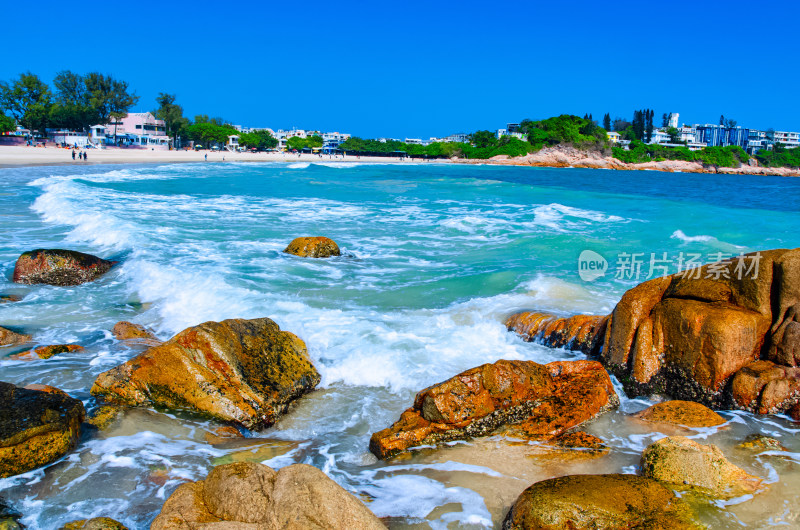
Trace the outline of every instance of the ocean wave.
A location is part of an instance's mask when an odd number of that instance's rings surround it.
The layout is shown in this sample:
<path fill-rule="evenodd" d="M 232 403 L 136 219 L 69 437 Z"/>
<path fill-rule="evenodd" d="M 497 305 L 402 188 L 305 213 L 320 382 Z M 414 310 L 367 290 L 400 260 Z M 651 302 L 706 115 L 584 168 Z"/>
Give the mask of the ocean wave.
<path fill-rule="evenodd" d="M 726 242 L 720 240 L 714 236 L 706 235 L 689 236 L 680 229 L 674 231 L 669 238 L 678 240 L 684 243 L 704 243 L 710 246 L 718 249 L 739 252 L 747 250 L 747 247 Z"/>

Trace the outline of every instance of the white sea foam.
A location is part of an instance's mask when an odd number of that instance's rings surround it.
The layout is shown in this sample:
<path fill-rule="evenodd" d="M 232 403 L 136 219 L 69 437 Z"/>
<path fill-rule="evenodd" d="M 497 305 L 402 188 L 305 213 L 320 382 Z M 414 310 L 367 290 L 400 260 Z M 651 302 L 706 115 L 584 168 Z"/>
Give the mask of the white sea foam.
<path fill-rule="evenodd" d="M 729 252 L 739 253 L 747 250 L 747 247 L 721 241 L 714 236 L 706 235 L 689 236 L 679 229 L 674 231 L 669 238 L 678 240 L 684 243 L 703 243 L 710 247 Z"/>

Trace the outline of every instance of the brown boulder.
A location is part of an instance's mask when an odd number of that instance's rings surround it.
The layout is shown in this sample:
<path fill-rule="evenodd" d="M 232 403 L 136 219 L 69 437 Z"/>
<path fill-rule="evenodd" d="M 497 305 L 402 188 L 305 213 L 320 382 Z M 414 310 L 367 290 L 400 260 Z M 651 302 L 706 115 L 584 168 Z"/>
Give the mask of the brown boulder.
<path fill-rule="evenodd" d="M 161 512 L 152 523 L 151 530 L 188 530 L 201 527 L 248 528 L 255 530 L 375 530 L 386 528 L 360 501 L 316 468 L 303 464 L 295 464 L 276 471 L 264 465 L 256 463 L 235 463 L 215 467 L 203 481 L 181 485 L 166 501 Z"/>
<path fill-rule="evenodd" d="M 777 365 L 770 361 L 763 360 L 750 363 L 736 373 L 731 386 L 731 392 L 733 403 L 736 408 L 764 414 L 770 414 L 785 411 L 800 402 L 800 367 L 790 367 Z"/>
<path fill-rule="evenodd" d="M 674 492 L 653 480 L 633 475 L 609 474 L 605 475 L 570 475 L 537 482 L 525 490 L 510 509 L 502 525 L 503 530 L 563 530 L 595 530 L 601 528 L 611 530 L 642 529 L 646 528 L 683 530 L 703 528 L 695 522 L 687 505 L 676 496 Z"/>
<path fill-rule="evenodd" d="M 441 383 L 420 391 L 417 395 L 413 406 L 404 412 L 399 420 L 390 427 L 373 434 L 370 441 L 370 450 L 380 458 L 387 458 L 420 445 L 433 445 L 448 441 L 488 435 L 503 427 L 506 434 L 537 440 L 551 439 L 617 405 L 618 401 L 608 374 L 599 363 L 592 361 L 556 362 L 542 365 L 529 361 L 500 361 L 471 369 Z"/>
<path fill-rule="evenodd" d="M 6 477 L 23 473 L 53 462 L 75 448 L 80 435 L 80 425 L 86 415 L 82 402 L 72 398 L 61 391 L 43 391 L 19 388 L 10 383 L 0 382 L 0 477 Z"/>
<path fill-rule="evenodd" d="M 47 284 L 59 286 L 73 286 L 92 281 L 106 273 L 116 262 L 109 261 L 92 255 L 69 250 L 57 249 L 40 249 L 23 253 L 17 260 L 13 275 L 13 281 L 17 283 L 32 284 Z"/>
<path fill-rule="evenodd" d="M 340 255 L 340 250 L 337 244 L 329 238 L 325 237 L 298 237 L 291 242 L 283 252 L 303 257 L 324 258 Z"/>
<path fill-rule="evenodd" d="M 320 382 L 320 376 L 309 360 L 305 344 L 294 334 L 282 330 L 269 318 L 251 320 L 233 319 L 220 322 L 209 322 L 188 328 L 163 344 L 151 348 L 126 363 L 99 375 L 90 392 L 116 403 L 130 405 L 151 405 L 192 410 L 222 421 L 240 424 L 250 429 L 259 429 L 273 424 L 295 399 L 312 390 Z"/>
<path fill-rule="evenodd" d="M 0 327 L 0 347 L 5 346 L 10 346 L 23 344 L 32 340 L 30 335 L 19 334 L 5 328 Z"/>
<path fill-rule="evenodd" d="M 635 418 L 655 423 L 662 423 L 690 427 L 710 427 L 723 424 L 726 420 L 721 416 L 707 407 L 701 404 L 693 402 L 676 400 L 658 403 L 633 415 Z"/>
<path fill-rule="evenodd" d="M 131 322 L 127 322 L 123 320 L 122 322 L 117 322 L 111 330 L 111 332 L 116 340 L 142 340 L 160 344 L 162 343 L 154 333 L 140 324 L 135 324 Z"/>
<path fill-rule="evenodd" d="M 679 487 L 686 487 L 714 497 L 731 498 L 757 492 L 761 487 L 761 480 L 729 462 L 715 445 L 702 445 L 684 436 L 675 436 L 661 439 L 647 447 L 642 455 L 641 468 L 643 476 Z"/>
<path fill-rule="evenodd" d="M 522 312 L 510 316 L 505 323 L 508 330 L 517 332 L 525 341 L 538 343 L 555 348 L 564 348 L 581 351 L 589 355 L 598 355 L 602 346 L 609 317 L 584 315 L 577 315 L 567 318 L 560 318 L 549 313 L 533 312 Z"/>

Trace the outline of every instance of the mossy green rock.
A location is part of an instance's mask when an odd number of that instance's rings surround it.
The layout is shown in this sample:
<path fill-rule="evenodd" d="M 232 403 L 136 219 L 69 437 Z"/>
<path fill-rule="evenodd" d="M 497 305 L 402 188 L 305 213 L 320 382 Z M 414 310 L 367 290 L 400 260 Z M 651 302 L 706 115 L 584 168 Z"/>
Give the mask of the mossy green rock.
<path fill-rule="evenodd" d="M 292 333 L 280 330 L 279 326 L 267 317 L 253 320 L 233 319 L 220 322 L 208 322 L 186 329 L 165 343 L 149 349 L 126 363 L 99 375 L 90 392 L 114 403 L 133 406 L 145 405 L 194 411 L 218 420 L 238 424 L 250 429 L 258 429 L 272 425 L 294 400 L 313 389 L 320 382 L 320 375 L 309 360 L 304 342 Z"/>
<path fill-rule="evenodd" d="M 64 525 L 60 530 L 128 530 L 127 527 L 115 520 L 107 517 L 100 517 L 96 518 L 73 521 Z"/>
<path fill-rule="evenodd" d="M 672 485 L 677 489 L 688 489 L 707 495 L 726 499 L 754 493 L 761 489 L 761 480 L 728 461 L 716 445 L 703 445 L 683 436 L 665 437 L 648 446 L 642 454 L 641 469 L 644 476 Z"/>
<path fill-rule="evenodd" d="M 704 528 L 694 521 L 690 509 L 669 489 L 655 481 L 644 477 L 622 474 L 601 475 L 572 475 L 537 482 L 523 492 L 509 511 L 503 523 L 502 530 L 519 530 L 538 529 L 542 530 L 651 529 L 670 529 L 679 530 Z"/>
<path fill-rule="evenodd" d="M 88 254 L 69 250 L 57 249 L 38 249 L 21 254 L 17 261 L 13 275 L 13 281 L 17 283 L 30 284 L 46 284 L 60 286 L 73 286 L 92 281 L 106 273 L 116 263 Z"/>

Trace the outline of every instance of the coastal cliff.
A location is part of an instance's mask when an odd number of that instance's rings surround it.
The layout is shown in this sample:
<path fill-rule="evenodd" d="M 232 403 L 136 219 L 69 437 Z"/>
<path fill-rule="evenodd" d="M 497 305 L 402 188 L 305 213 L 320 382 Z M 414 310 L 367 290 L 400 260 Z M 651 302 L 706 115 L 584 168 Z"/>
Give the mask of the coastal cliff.
<path fill-rule="evenodd" d="M 626 170 L 648 170 L 668 172 L 737 174 L 749 175 L 800 176 L 800 170 L 789 168 L 779 168 L 742 165 L 737 168 L 731 168 L 705 165 L 696 161 L 665 160 L 642 163 L 627 163 L 610 156 L 605 156 L 602 152 L 594 150 L 583 150 L 564 145 L 558 145 L 551 147 L 546 147 L 536 152 L 518 157 L 510 157 L 506 155 L 501 155 L 485 160 L 453 158 L 450 162 L 466 164 L 484 164 L 540 167 L 605 169 Z"/>

